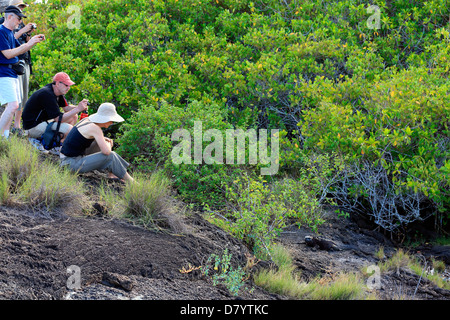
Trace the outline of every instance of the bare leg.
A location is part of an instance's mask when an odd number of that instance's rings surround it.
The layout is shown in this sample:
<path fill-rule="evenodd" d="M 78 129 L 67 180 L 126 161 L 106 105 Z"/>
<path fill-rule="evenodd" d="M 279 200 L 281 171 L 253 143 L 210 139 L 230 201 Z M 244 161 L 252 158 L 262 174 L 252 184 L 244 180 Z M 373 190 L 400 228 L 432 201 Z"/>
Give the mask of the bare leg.
<path fill-rule="evenodd" d="M 126 173 L 123 178 L 124 181 L 127 182 L 134 182 L 134 179 L 127 173 Z"/>
<path fill-rule="evenodd" d="M 19 103 L 16 101 L 12 102 L 9 102 L 0 118 L 0 135 L 4 135 L 5 131 L 9 129 L 11 125 L 15 111 L 19 108 Z"/>
<path fill-rule="evenodd" d="M 127 172 L 121 180 L 125 181 L 125 182 L 129 181 L 130 182 L 134 182 L 134 180 Z M 110 172 L 108 174 L 108 178 L 113 179 L 118 179 L 118 177 L 117 176 Z"/>
<path fill-rule="evenodd" d="M 77 114 L 73 116 L 66 121 L 65 122 L 73 126 L 75 126 L 78 121 L 78 114 Z"/>
<path fill-rule="evenodd" d="M 22 111 L 21 109 L 17 109 L 17 110 L 14 115 L 14 128 L 18 128 L 17 129 L 21 128 L 21 121 Z"/>

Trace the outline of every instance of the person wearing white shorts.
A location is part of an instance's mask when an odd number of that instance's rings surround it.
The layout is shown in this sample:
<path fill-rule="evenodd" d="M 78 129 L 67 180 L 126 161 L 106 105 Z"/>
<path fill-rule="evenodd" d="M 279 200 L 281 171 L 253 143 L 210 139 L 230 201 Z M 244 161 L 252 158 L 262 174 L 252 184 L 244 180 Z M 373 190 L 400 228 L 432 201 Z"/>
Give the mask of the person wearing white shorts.
<path fill-rule="evenodd" d="M 29 93 L 29 86 L 30 76 L 32 72 L 31 50 L 19 56 L 18 58 L 24 61 L 25 74 L 18 76 L 21 90 L 21 95 L 22 101 L 19 105 L 19 107 L 15 113 L 14 118 L 14 126 L 11 132 L 21 136 L 23 135 L 23 131 L 21 127 L 21 118 L 23 109 L 28 99 Z M 28 42 L 31 37 L 31 34 L 36 30 L 37 26 L 36 24 L 30 22 L 26 25 L 23 21 L 19 26 L 19 28 L 14 30 L 15 37 L 21 45 Z M 22 0 L 11 0 L 9 4 L 19 7 L 25 15 L 24 9 L 25 11 L 29 5 Z"/>
<path fill-rule="evenodd" d="M 17 78 L 4 77 L 0 77 L 0 104 L 2 105 L 10 103 L 16 101 L 19 103 L 21 102 L 21 93 L 19 79 Z"/>
<path fill-rule="evenodd" d="M 19 108 L 19 104 L 21 101 L 21 96 L 17 72 L 14 69 L 14 65 L 19 61 L 18 56 L 28 51 L 37 44 L 46 39 L 42 33 L 31 38 L 30 41 L 22 45 L 15 39 L 13 30 L 17 29 L 23 18 L 27 18 L 17 6 L 8 6 L 5 10 L 5 22 L 0 27 L 0 104 L 6 104 L 6 107 L 0 118 L 0 136 L 8 138 L 9 134 L 9 129 L 11 125 L 15 111 Z"/>
<path fill-rule="evenodd" d="M 21 102 L 21 98 L 20 83 L 18 78 L 2 77 L 0 79 L 0 105 L 8 104 L 7 105 L 0 119 L 0 123 L 4 122 L 5 122 L 9 119 L 11 119 L 6 126 L 9 128 L 11 124 L 14 113 L 18 109 Z M 9 129 L 3 131 L 3 134 L 7 139 L 9 135 Z"/>

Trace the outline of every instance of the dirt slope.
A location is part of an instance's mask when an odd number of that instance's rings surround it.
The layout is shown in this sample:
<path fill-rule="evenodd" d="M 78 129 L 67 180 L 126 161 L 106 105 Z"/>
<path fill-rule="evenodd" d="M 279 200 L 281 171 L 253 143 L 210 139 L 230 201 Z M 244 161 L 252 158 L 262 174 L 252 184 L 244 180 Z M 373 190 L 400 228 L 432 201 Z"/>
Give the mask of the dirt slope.
<path fill-rule="evenodd" d="M 219 252 L 226 247 L 234 254 L 233 258 L 238 262 L 244 262 L 246 249 L 233 239 L 197 217 L 197 231 L 190 235 L 180 236 L 154 232 L 119 221 L 96 218 L 68 217 L 51 220 L 30 217 L 27 213 L 1 208 L 0 213 L 0 298 L 5 299 L 202 299 L 228 299 L 233 298 L 224 287 L 216 287 L 192 274 L 182 274 L 179 270 L 190 263 L 193 267 L 202 265 L 211 253 Z M 66 271 L 71 266 L 79 266 L 81 278 L 81 290 L 69 290 L 73 285 L 69 277 L 75 273 Z M 273 299 L 273 296 L 257 289 L 250 294 L 243 291 L 243 298 Z"/>
<path fill-rule="evenodd" d="M 223 285 L 213 286 L 211 280 L 202 276 L 196 271 L 186 274 L 180 272 L 181 267 L 204 265 L 210 254 L 222 252 L 227 247 L 233 256 L 233 264 L 246 265 L 248 251 L 242 244 L 197 215 L 190 217 L 191 233 L 183 236 L 166 233 L 149 231 L 126 222 L 98 217 L 62 217 L 52 220 L 34 217 L 30 213 L 0 207 L 0 299 L 103 299 L 216 300 L 235 299 Z M 311 234 L 309 229 L 288 228 L 280 237 L 280 241 L 292 251 L 297 268 L 305 279 L 332 274 L 341 271 L 358 271 L 363 266 L 378 262 L 373 255 L 381 243 L 385 248 L 386 254 L 393 252 L 394 246 L 388 239 L 373 231 L 361 229 L 351 221 L 329 217 L 331 222 L 321 227 L 321 234 L 334 241 L 341 249 L 327 251 L 305 245 L 304 237 Z M 382 287 L 377 296 L 382 299 L 450 299 L 450 291 L 441 289 L 405 269 L 382 276 Z M 239 299 L 273 300 L 285 298 L 270 294 L 248 282 L 246 288 L 240 291 Z M 73 268 L 68 272 L 70 266 L 78 266 L 81 279 L 81 289 L 73 290 Z M 443 258 L 449 254 L 444 249 Z"/>
<path fill-rule="evenodd" d="M 214 286 L 210 278 L 201 275 L 199 271 L 180 273 L 181 268 L 204 266 L 211 254 L 221 254 L 226 247 L 232 255 L 232 265 L 246 266 L 249 250 L 241 243 L 194 213 L 185 219 L 189 232 L 182 235 L 166 232 L 153 232 L 127 222 L 107 218 L 93 200 L 91 217 L 77 217 L 58 215 L 53 219 L 38 217 L 32 212 L 0 207 L 0 299 L 72 299 L 77 300 L 94 299 L 218 300 L 233 299 L 253 299 L 260 300 L 287 299 L 252 286 L 251 278 L 237 297 L 232 296 L 223 285 Z M 318 276 L 332 275 L 344 271 L 360 272 L 361 267 L 378 263 L 375 253 L 382 245 L 388 257 L 397 249 L 396 244 L 370 226 L 361 226 L 361 221 L 339 218 L 330 213 L 325 224 L 319 228 L 319 234 L 335 243 L 339 250 L 324 250 L 306 245 L 305 236 L 316 236 L 310 229 L 292 227 L 285 230 L 278 240 L 291 250 L 297 270 L 305 281 Z M 429 281 L 414 274 L 409 270 L 401 268 L 395 272 L 384 274 L 381 279 L 381 287 L 376 293 L 379 299 L 417 299 L 450 300 L 450 291 L 438 288 Z M 450 246 L 429 246 L 413 249 L 412 254 L 419 254 L 425 258 L 435 257 L 446 262 L 448 271 L 450 262 Z M 92 188 L 92 196 L 100 183 L 98 172 L 79 176 Z M 72 281 L 78 269 L 80 278 L 79 288 Z M 248 273 L 262 265 L 263 261 Z"/>

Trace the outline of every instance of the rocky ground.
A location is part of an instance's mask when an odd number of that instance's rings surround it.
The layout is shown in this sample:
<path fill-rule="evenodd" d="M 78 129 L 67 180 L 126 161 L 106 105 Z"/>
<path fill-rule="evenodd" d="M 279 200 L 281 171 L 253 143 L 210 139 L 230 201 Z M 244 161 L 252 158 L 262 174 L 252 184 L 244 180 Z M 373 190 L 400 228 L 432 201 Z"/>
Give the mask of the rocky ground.
<path fill-rule="evenodd" d="M 158 299 L 162 300 L 235 299 L 223 286 L 214 286 L 197 271 L 182 274 L 180 270 L 203 265 L 212 253 L 219 253 L 228 248 L 235 264 L 245 264 L 247 251 L 240 243 L 196 215 L 189 218 L 192 229 L 191 234 L 181 235 L 150 231 L 123 221 L 107 219 L 102 217 L 61 217 L 50 220 L 36 217 L 29 213 L 6 208 L 0 208 L 0 299 Z M 255 287 L 253 291 L 243 290 L 240 297 L 246 299 L 273 299 L 277 297 Z M 78 286 L 76 280 L 77 272 L 81 280 Z"/>
<path fill-rule="evenodd" d="M 10 208 L 0 207 L 0 299 L 50 299 L 93 300 L 103 299 L 211 300 L 242 299 L 271 300 L 288 298 L 269 293 L 252 285 L 250 278 L 245 288 L 241 290 L 238 297 L 233 296 L 223 285 L 214 286 L 210 278 L 204 276 L 197 270 L 185 273 L 180 270 L 204 265 L 211 254 L 220 254 L 226 247 L 232 255 L 234 265 L 245 266 L 250 255 L 246 247 L 223 231 L 207 222 L 198 214 L 190 214 L 186 220 L 190 231 L 184 235 L 151 231 L 125 221 L 110 219 L 99 214 L 88 217 L 61 216 L 50 220 L 36 217 L 31 213 Z M 327 223 L 319 228 L 320 235 L 332 240 L 339 250 L 323 250 L 318 247 L 310 247 L 305 242 L 305 236 L 316 235 L 307 229 L 289 228 L 278 239 L 292 251 L 295 264 L 305 279 L 345 271 L 359 271 L 365 265 L 375 264 L 378 260 L 373 255 L 382 244 L 387 256 L 395 251 L 395 244 L 378 232 L 360 228 L 351 220 L 330 216 Z M 379 299 L 450 299 L 450 291 L 440 289 L 405 268 L 382 276 L 382 288 L 376 293 Z M 440 258 L 449 263 L 449 248 L 428 247 L 429 255 L 440 253 Z M 422 250 L 422 254 L 427 254 L 426 250 Z"/>
<path fill-rule="evenodd" d="M 280 240 L 284 245 L 291 249 L 296 266 L 304 278 L 311 279 L 319 274 L 323 276 L 336 274 L 340 272 L 357 272 L 368 266 L 376 266 L 380 261 L 376 254 L 382 246 L 385 254 L 384 260 L 389 258 L 400 249 L 429 263 L 432 257 L 446 262 L 448 272 L 450 268 L 450 246 L 426 245 L 409 248 L 397 243 L 388 236 L 375 230 L 373 226 L 368 225 L 361 227 L 361 219 L 342 218 L 330 213 L 327 219 L 327 223 L 319 228 L 319 237 L 306 228 L 299 229 L 295 228 L 288 229 L 281 235 Z M 407 268 L 400 268 L 394 271 L 380 273 L 380 288 L 370 291 L 375 294 L 375 299 L 386 300 L 450 300 L 450 290 L 441 289 L 426 279 L 422 278 Z M 332 241 L 334 247 L 330 250 L 324 250 L 317 245 L 313 247 L 308 246 L 305 242 L 307 235 Z"/>
<path fill-rule="evenodd" d="M 253 284 L 251 276 L 258 268 L 271 266 L 269 262 L 260 262 L 254 266 L 246 267 L 251 258 L 249 250 L 240 242 L 205 220 L 197 213 L 183 213 L 184 233 L 179 233 L 148 230 L 126 221 L 109 218 L 101 205 L 95 201 L 95 191 L 104 176 L 95 172 L 79 176 L 92 188 L 93 199 L 91 215 L 79 217 L 62 214 L 47 218 L 16 208 L 0 207 L 0 299 L 7 300 L 215 300 L 285 300 L 290 298 L 269 293 Z M 359 219 L 341 218 L 330 212 L 324 225 L 320 226 L 317 234 L 306 228 L 289 227 L 277 239 L 292 252 L 295 265 L 303 280 L 335 274 L 344 271 L 360 272 L 363 266 L 375 264 L 379 261 L 375 256 L 381 245 L 387 257 L 391 256 L 400 245 Z M 381 287 L 374 292 L 378 299 L 450 300 L 450 291 L 439 288 L 429 281 L 404 268 L 381 275 Z M 223 284 L 214 285 L 210 276 L 205 276 L 196 268 L 205 265 L 212 254 L 222 254 L 226 248 L 232 256 L 232 266 L 243 266 L 249 278 L 237 297 L 232 295 Z M 444 261 L 450 271 L 450 247 L 428 245 L 410 249 L 411 254 L 420 254 L 425 260 L 434 257 Z M 333 249 L 307 245 L 304 237 L 317 236 L 333 241 Z M 105 180 L 118 189 L 122 188 L 121 183 L 113 180 Z"/>

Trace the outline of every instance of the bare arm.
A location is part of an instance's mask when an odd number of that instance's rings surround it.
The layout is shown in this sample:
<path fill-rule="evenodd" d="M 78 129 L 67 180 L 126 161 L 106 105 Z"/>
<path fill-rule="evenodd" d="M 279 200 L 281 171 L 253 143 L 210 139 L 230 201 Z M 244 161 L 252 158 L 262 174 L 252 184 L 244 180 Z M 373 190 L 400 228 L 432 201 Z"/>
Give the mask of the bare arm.
<path fill-rule="evenodd" d="M 87 139 L 91 139 L 94 138 L 96 143 L 99 148 L 101 153 L 108 155 L 110 154 L 112 150 L 113 142 L 111 139 L 105 137 L 102 130 L 99 126 L 94 123 L 90 123 L 90 124 L 83 126 L 82 126 L 78 129 L 81 135 Z"/>
<path fill-rule="evenodd" d="M 97 143 L 97 144 L 100 149 L 101 153 L 108 155 L 111 153 L 112 149 L 112 141 L 107 141 L 107 138 L 105 138 L 102 130 L 96 125 L 90 125 L 91 128 L 89 128 L 91 132 L 92 135 Z"/>
<path fill-rule="evenodd" d="M 20 46 L 13 49 L 9 49 L 1 51 L 5 57 L 7 59 L 11 59 L 20 55 L 28 51 L 38 43 L 39 43 L 45 40 L 45 36 L 41 34 L 42 35 L 37 35 L 31 38 L 30 41 Z"/>
<path fill-rule="evenodd" d="M 15 33 L 14 36 L 17 39 L 19 39 L 22 35 L 26 33 L 30 33 L 34 28 L 33 27 L 33 23 L 29 23 Z M 27 36 L 27 41 L 29 41 L 29 36 Z"/>
<path fill-rule="evenodd" d="M 63 115 L 62 122 L 64 122 L 74 116 L 80 112 L 81 112 L 88 109 L 88 101 L 87 99 L 83 99 L 76 107 L 72 105 L 64 108 L 62 109 L 65 111 Z M 54 119 L 54 121 L 58 121 L 59 116 Z"/>

